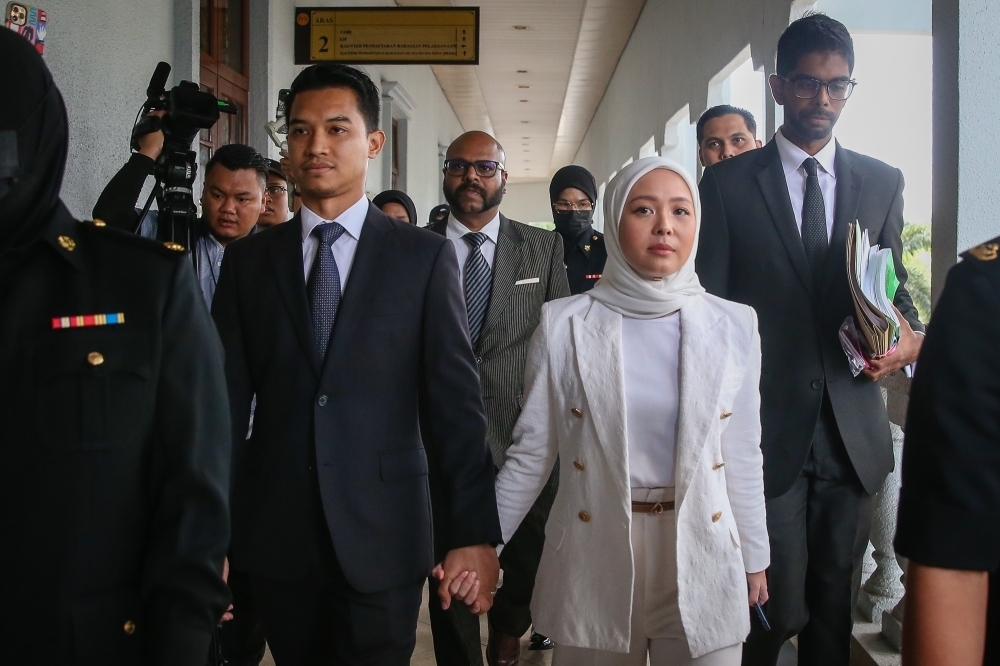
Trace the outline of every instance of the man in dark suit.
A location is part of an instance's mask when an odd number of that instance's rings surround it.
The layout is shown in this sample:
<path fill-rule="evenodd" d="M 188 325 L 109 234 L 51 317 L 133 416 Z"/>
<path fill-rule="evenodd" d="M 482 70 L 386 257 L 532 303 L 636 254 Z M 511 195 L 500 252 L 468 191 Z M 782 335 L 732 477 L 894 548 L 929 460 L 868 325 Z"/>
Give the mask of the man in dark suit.
<path fill-rule="evenodd" d="M 897 169 L 839 146 L 831 132 L 853 88 L 853 43 L 844 25 L 817 13 L 792 23 L 778 42 L 777 73 L 769 80 L 775 100 L 784 107 L 784 123 L 768 146 L 723 161 L 707 170 L 701 184 L 703 215 L 697 262 L 698 275 L 708 292 L 753 306 L 758 312 L 762 346 L 762 444 L 769 533 L 772 552 L 767 613 L 774 631 L 766 632 L 755 622 L 744 651 L 744 664 L 774 664 L 783 641 L 798 634 L 799 664 L 845 666 L 849 663 L 852 606 L 870 526 L 871 498 L 894 465 L 889 422 L 876 379 L 912 363 L 920 350 L 922 326 L 906 289 L 901 250 L 903 176 Z M 849 225 L 858 220 L 874 242 L 891 249 L 900 285 L 893 301 L 903 317 L 901 338 L 894 353 L 875 361 L 865 375 L 853 378 L 838 337 L 839 327 L 855 313 L 846 275 L 846 241 Z"/>
<path fill-rule="evenodd" d="M 232 567 L 250 573 L 254 598 L 276 665 L 321 664 L 407 665 L 413 649 L 422 587 L 434 564 L 429 472 L 444 488 L 435 509 L 445 518 L 433 527 L 445 541 L 446 588 L 486 610 L 499 575 L 495 548 L 500 536 L 482 403 L 453 247 L 437 235 L 387 218 L 363 196 L 367 164 L 383 147 L 384 135 L 378 128 L 380 92 L 365 74 L 344 65 L 315 65 L 300 72 L 289 92 L 288 174 L 302 195 L 303 208 L 293 220 L 232 244 L 227 250 L 212 311 L 225 347 L 234 432 Z M 476 585 L 451 584 L 461 570 L 478 574 Z M 245 441 L 252 396 L 257 395 L 252 437 Z"/>
<path fill-rule="evenodd" d="M 3 429 L 0 451 L 0 529 L 3 535 L 0 639 L 8 663 L 48 666 L 204 665 L 213 631 L 229 602 L 221 570 L 229 539 L 230 436 L 221 345 L 196 284 L 190 258 L 180 249 L 106 228 L 102 223 L 78 223 L 58 198 L 69 145 L 64 103 L 39 54 L 20 35 L 4 30 L 0 32 L 0 60 L 12 69 L 4 77 L 18 94 L 0 97 L 0 423 Z"/>
<path fill-rule="evenodd" d="M 1000 663 L 1000 523 L 996 518 L 1000 510 L 1000 238 L 995 238 L 963 254 L 963 260 L 949 271 L 946 284 L 935 309 L 910 393 L 903 458 L 898 527 L 895 540 L 896 551 L 908 558 L 903 653 L 906 663 L 921 666 L 977 666 Z"/>
<path fill-rule="evenodd" d="M 499 212 L 507 179 L 504 150 L 494 138 L 483 132 L 467 132 L 454 141 L 446 153 L 443 189 L 451 210 L 449 218 L 428 227 L 453 242 L 462 268 L 455 284 L 465 292 L 465 306 L 487 414 L 487 440 L 497 469 L 503 465 L 520 408 L 525 363 L 530 339 L 537 325 L 544 302 L 570 295 L 563 263 L 563 240 L 555 233 L 509 220 Z M 531 625 L 529 605 L 544 541 L 544 526 L 555 495 L 558 475 L 556 471 L 527 518 L 505 547 L 500 559 L 505 578 L 490 612 L 487 659 L 491 666 L 513 666 L 519 662 L 520 638 Z M 436 657 L 440 665 L 481 664 L 479 621 L 460 605 L 445 610 L 433 602 L 430 607 Z"/>

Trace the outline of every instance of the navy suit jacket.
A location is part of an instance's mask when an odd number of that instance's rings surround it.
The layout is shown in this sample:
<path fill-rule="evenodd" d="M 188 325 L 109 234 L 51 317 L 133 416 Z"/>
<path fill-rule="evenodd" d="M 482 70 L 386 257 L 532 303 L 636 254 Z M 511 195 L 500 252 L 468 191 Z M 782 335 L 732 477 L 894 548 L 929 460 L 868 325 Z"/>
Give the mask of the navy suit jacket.
<path fill-rule="evenodd" d="M 433 526 L 450 548 L 501 541 L 492 462 L 486 443 L 486 423 L 454 248 L 441 236 L 391 219 L 370 205 L 324 362 L 316 351 L 303 270 L 300 217 L 231 244 L 225 254 L 212 312 L 225 348 L 234 435 L 232 566 L 260 576 L 291 580 L 328 570 L 331 545 L 350 586 L 367 594 L 414 584 L 427 577 L 434 563 L 428 460 L 443 485 L 441 522 Z M 252 436 L 245 440 L 253 395 L 257 400 Z"/>

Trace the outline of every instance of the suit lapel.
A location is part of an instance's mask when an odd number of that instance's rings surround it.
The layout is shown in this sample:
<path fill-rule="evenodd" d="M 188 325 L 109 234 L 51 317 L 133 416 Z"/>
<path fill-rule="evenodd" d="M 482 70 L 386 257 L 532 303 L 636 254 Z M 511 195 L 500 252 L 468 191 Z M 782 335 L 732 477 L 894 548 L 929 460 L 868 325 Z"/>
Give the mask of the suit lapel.
<path fill-rule="evenodd" d="M 354 330 L 364 318 L 370 302 L 380 283 L 385 271 L 386 265 L 383 259 L 392 229 L 387 219 L 377 208 L 370 204 L 368 214 L 364 223 L 350 271 L 348 281 L 338 310 L 323 372 L 334 365 L 339 359 L 350 351 L 349 341 Z"/>
<path fill-rule="evenodd" d="M 481 352 L 486 350 L 488 345 L 496 336 L 501 328 L 505 312 L 508 308 L 513 292 L 514 284 L 518 277 L 523 259 L 523 238 L 511 222 L 501 215 L 500 220 L 500 228 L 493 265 L 493 275 L 490 300 L 480 337 L 479 347 Z"/>
<path fill-rule="evenodd" d="M 301 216 L 297 214 L 293 219 L 284 224 L 277 230 L 278 238 L 269 247 L 270 256 L 278 286 L 298 340 L 317 378 L 320 373 L 320 361 L 315 344 L 303 270 L 302 239 L 302 225 Z"/>
<path fill-rule="evenodd" d="M 576 358 L 584 390 L 601 447 L 609 467 L 613 471 L 611 476 L 618 485 L 616 489 L 619 497 L 626 498 L 630 496 L 627 460 L 625 410 L 621 407 L 625 404 L 622 350 L 622 317 L 595 301 L 585 317 L 573 316 L 571 324 Z"/>
<path fill-rule="evenodd" d="M 856 220 L 864 182 L 863 176 L 853 169 L 853 163 L 848 152 L 837 143 L 835 167 L 837 176 L 835 214 L 829 249 L 824 267 L 823 294 L 827 291 L 835 280 L 838 274 L 846 274 L 846 240 L 850 225 Z"/>
<path fill-rule="evenodd" d="M 814 291 L 812 276 L 792 207 L 782 164 L 776 143 L 772 140 L 766 147 L 760 150 L 760 164 L 765 167 L 756 175 L 764 199 L 771 215 L 771 219 L 797 273 L 803 283 L 810 292 Z"/>
<path fill-rule="evenodd" d="M 727 356 L 725 336 L 714 330 L 722 321 L 721 315 L 717 315 L 708 307 L 704 298 L 697 298 L 680 310 L 681 323 L 679 378 L 680 403 L 678 413 L 675 481 L 677 501 L 679 507 L 696 473 L 711 426 L 719 418 L 715 411 L 721 392 Z"/>

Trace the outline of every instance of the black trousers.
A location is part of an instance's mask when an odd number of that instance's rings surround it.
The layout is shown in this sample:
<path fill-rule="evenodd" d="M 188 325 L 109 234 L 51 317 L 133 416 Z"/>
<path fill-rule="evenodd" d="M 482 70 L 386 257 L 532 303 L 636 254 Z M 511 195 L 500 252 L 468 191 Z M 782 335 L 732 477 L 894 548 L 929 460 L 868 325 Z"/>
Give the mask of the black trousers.
<path fill-rule="evenodd" d="M 504 574 L 504 584 L 498 591 L 488 617 L 493 631 L 517 637 L 523 636 L 531 626 L 530 604 L 545 539 L 545 525 L 558 489 L 559 468 L 558 463 L 539 497 L 500 554 L 500 564 Z M 465 608 L 455 604 L 447 611 L 441 610 L 435 595 L 437 581 L 431 580 L 430 618 L 438 666 L 482 666 L 480 620 Z"/>
<path fill-rule="evenodd" d="M 370 594 L 353 591 L 337 565 L 331 575 L 314 575 L 292 582 L 253 576 L 251 583 L 253 595 L 276 666 L 408 666 L 416 641 L 416 630 L 423 586 L 420 582 L 409 587 Z"/>
<path fill-rule="evenodd" d="M 264 657 L 266 641 L 260 621 L 254 605 L 250 574 L 233 569 L 229 575 L 228 584 L 233 596 L 233 620 L 223 623 L 219 631 L 219 639 L 223 657 L 229 666 L 258 666 Z"/>
<path fill-rule="evenodd" d="M 743 664 L 747 666 L 774 666 L 783 642 L 798 634 L 798 663 L 802 666 L 849 666 L 853 611 L 856 604 L 863 557 L 868 543 L 871 524 L 872 500 L 862 486 L 846 453 L 829 401 L 825 398 L 808 458 L 800 475 L 790 490 L 784 494 L 766 501 L 767 522 L 771 551 L 771 564 L 768 570 L 769 601 L 765 609 L 773 631 L 765 632 L 752 612 L 751 632 L 744 647 Z"/>

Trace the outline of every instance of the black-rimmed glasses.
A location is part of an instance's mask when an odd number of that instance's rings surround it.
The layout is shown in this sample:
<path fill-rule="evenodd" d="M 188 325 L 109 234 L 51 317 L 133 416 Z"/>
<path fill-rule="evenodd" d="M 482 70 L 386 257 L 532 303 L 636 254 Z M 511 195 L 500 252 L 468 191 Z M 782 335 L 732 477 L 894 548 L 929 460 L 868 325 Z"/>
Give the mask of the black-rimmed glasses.
<path fill-rule="evenodd" d="M 501 162 L 489 160 L 479 160 L 472 162 L 460 159 L 451 159 L 444 162 L 444 171 L 447 175 L 455 177 L 464 176 L 467 172 L 470 166 L 474 167 L 477 174 L 483 178 L 492 178 L 496 173 L 504 171 L 504 166 Z"/>
<path fill-rule="evenodd" d="M 789 79 L 785 77 L 779 77 L 792 84 L 792 90 L 795 97 L 802 99 L 811 99 L 816 97 L 821 89 L 826 86 L 830 100 L 845 101 L 850 97 L 858 81 L 839 79 L 827 82 L 809 77 L 804 77 L 793 79 Z"/>

